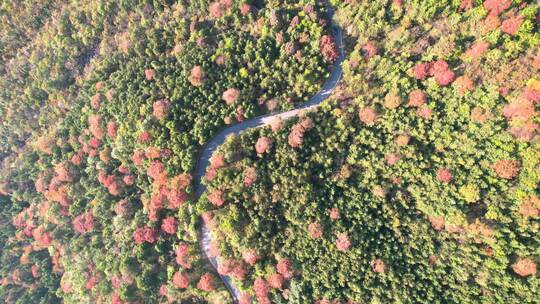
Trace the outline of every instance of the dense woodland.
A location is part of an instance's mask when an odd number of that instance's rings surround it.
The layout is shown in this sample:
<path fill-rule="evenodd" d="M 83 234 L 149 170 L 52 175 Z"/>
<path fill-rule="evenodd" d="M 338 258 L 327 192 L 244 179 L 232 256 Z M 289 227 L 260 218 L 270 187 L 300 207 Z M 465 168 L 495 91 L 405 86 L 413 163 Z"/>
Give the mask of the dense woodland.
<path fill-rule="evenodd" d="M 0 301 L 10 303 L 233 303 L 219 275 L 229 275 L 242 294 L 239 303 L 536 303 L 540 297 L 540 115 L 540 5 L 535 0 L 331 0 L 327 2 L 311 0 L 217 0 L 23 1 L 7 0 L 0 4 L 0 287 Z M 222 128 L 268 112 L 290 110 L 318 92 L 338 54 L 330 25 L 329 6 L 336 10 L 333 20 L 344 30 L 347 56 L 340 85 L 319 109 L 232 137 L 214 154 L 203 181 L 208 189 L 198 200 L 194 194 L 193 172 L 200 148 Z M 212 253 L 220 263 L 216 273 L 202 253 L 196 238 L 202 221 L 213 230 Z"/>
<path fill-rule="evenodd" d="M 269 126 L 232 137 L 215 153 L 206 176 L 207 192 L 199 202 L 199 208 L 216 235 L 213 253 L 221 262 L 220 273 L 229 275 L 243 291 L 243 303 L 322 303 L 537 303 L 540 296 L 540 137 L 538 132 L 540 93 L 540 13 L 537 1 L 420 1 L 349 1 L 331 1 L 338 9 L 335 19 L 348 34 L 347 60 L 343 64 L 344 74 L 341 87 L 317 110 L 287 121 L 274 120 Z"/>
<path fill-rule="evenodd" d="M 234 1 L 230 0 L 162 1 L 143 0 L 101 1 L 35 1 L 3 1 L 0 5 L 0 52 L 2 61 L 0 81 L 1 167 L 0 180 L 0 302 L 7 303 L 228 303 L 233 301 L 218 276 L 200 252 L 196 230 L 200 216 L 195 206 L 192 174 L 200 147 L 223 127 L 266 112 L 292 108 L 318 91 L 337 55 L 326 3 L 314 1 Z"/>

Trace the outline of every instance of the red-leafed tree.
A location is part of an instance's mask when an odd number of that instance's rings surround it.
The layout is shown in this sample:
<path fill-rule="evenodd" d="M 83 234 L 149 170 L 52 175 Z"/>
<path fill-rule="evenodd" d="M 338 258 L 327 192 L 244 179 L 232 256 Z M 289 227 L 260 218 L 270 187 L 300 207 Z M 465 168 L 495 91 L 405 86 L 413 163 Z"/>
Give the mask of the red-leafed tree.
<path fill-rule="evenodd" d="M 249 14 L 250 13 L 252 9 L 251 5 L 247 3 L 243 3 L 242 5 L 241 3 L 240 9 L 241 15 L 245 16 Z"/>
<path fill-rule="evenodd" d="M 237 101 L 240 96 L 240 90 L 239 90 L 235 88 L 230 88 L 225 91 L 224 91 L 222 95 L 222 99 L 224 100 L 227 105 L 231 105 L 236 101 Z"/>
<path fill-rule="evenodd" d="M 395 165 L 401 158 L 401 155 L 396 153 L 390 153 L 386 155 L 385 158 L 386 163 L 391 166 Z"/>
<path fill-rule="evenodd" d="M 230 6 L 228 1 L 219 0 L 211 3 L 210 4 L 208 9 L 210 14 L 213 18 L 219 18 L 223 16 Z"/>
<path fill-rule="evenodd" d="M 94 137 L 98 139 L 102 139 L 104 135 L 104 133 L 101 127 L 102 119 L 103 118 L 99 115 L 90 115 L 88 118 L 89 131 Z"/>
<path fill-rule="evenodd" d="M 149 176 L 154 179 L 154 184 L 158 185 L 162 185 L 167 183 L 167 173 L 165 170 L 165 166 L 159 161 L 153 161 L 148 168 L 147 171 L 148 176 Z"/>
<path fill-rule="evenodd" d="M 197 288 L 203 291 L 210 292 L 214 290 L 213 282 L 213 278 L 212 274 L 208 273 L 203 274 L 197 284 Z"/>
<path fill-rule="evenodd" d="M 294 270 L 292 266 L 292 262 L 290 259 L 286 258 L 281 258 L 278 262 L 276 266 L 276 271 L 280 274 L 286 279 L 287 279 L 291 278 L 294 274 Z"/>
<path fill-rule="evenodd" d="M 305 128 L 300 124 L 296 124 L 291 128 L 291 132 L 289 134 L 288 138 L 288 142 L 291 147 L 296 148 L 302 145 L 303 141 L 303 137 L 305 130 Z"/>
<path fill-rule="evenodd" d="M 501 25 L 501 31 L 510 35 L 515 35 L 518 31 L 520 27 L 523 22 L 523 17 L 520 15 L 504 20 Z"/>
<path fill-rule="evenodd" d="M 82 234 L 93 230 L 94 226 L 94 219 L 93 215 L 89 212 L 86 212 L 74 218 L 73 222 L 74 230 Z"/>
<path fill-rule="evenodd" d="M 434 74 L 436 82 L 441 86 L 446 86 L 450 84 L 454 81 L 455 77 L 455 73 L 454 72 L 450 70 L 448 70 L 441 72 Z"/>
<path fill-rule="evenodd" d="M 243 293 L 238 297 L 239 304 L 252 304 L 252 296 L 248 293 Z"/>
<path fill-rule="evenodd" d="M 208 195 L 208 199 L 212 205 L 218 207 L 222 206 L 225 202 L 224 198 L 223 197 L 224 192 L 220 190 L 214 190 Z"/>
<path fill-rule="evenodd" d="M 260 257 L 254 249 L 247 249 L 243 251 L 242 256 L 243 260 L 250 265 L 254 265 L 260 258 Z"/>
<path fill-rule="evenodd" d="M 177 230 L 177 221 L 174 217 L 170 216 L 165 218 L 164 218 L 161 225 L 161 229 L 164 233 L 171 234 L 175 234 Z"/>
<path fill-rule="evenodd" d="M 37 278 L 41 277 L 41 272 L 39 266 L 34 264 L 33 266 L 32 264 L 31 271 L 33 278 Z"/>
<path fill-rule="evenodd" d="M 538 90 L 531 88 L 525 88 L 522 93 L 521 96 L 523 98 L 530 101 L 537 103 L 537 104 L 540 103 L 540 90 Z"/>
<path fill-rule="evenodd" d="M 371 266 L 373 271 L 377 273 L 384 273 L 385 271 L 385 262 L 380 259 L 376 259 L 370 262 L 370 266 Z"/>
<path fill-rule="evenodd" d="M 272 132 L 276 132 L 280 130 L 283 126 L 284 124 L 282 119 L 278 117 L 275 117 L 270 121 L 270 125 Z"/>
<path fill-rule="evenodd" d="M 503 108 L 503 116 L 508 119 L 518 119 L 524 121 L 526 121 L 534 117 L 537 113 L 534 105 L 532 101 L 522 98 L 517 98 Z"/>
<path fill-rule="evenodd" d="M 247 272 L 247 270 L 246 266 L 244 262 L 240 260 L 241 261 L 235 261 L 233 265 L 233 267 L 229 275 L 237 279 L 242 280 L 244 279 Z"/>
<path fill-rule="evenodd" d="M 465 53 L 466 56 L 476 59 L 480 58 L 489 48 L 489 43 L 484 41 L 477 41 L 469 47 Z"/>
<path fill-rule="evenodd" d="M 90 104 L 93 109 L 97 111 L 98 110 L 100 109 L 101 102 L 103 99 L 101 94 L 98 93 L 94 95 L 91 98 Z"/>
<path fill-rule="evenodd" d="M 252 167 L 249 167 L 245 169 L 243 174 L 244 176 L 243 182 L 245 186 L 250 186 L 255 182 L 257 181 L 257 173 L 256 169 Z"/>
<path fill-rule="evenodd" d="M 469 10 L 473 8 L 473 0 L 461 0 L 460 6 L 460 10 L 462 11 L 466 11 Z"/>
<path fill-rule="evenodd" d="M 328 208 L 329 216 L 332 220 L 336 220 L 340 218 L 340 212 L 338 208 L 330 208 L 329 210 Z"/>
<path fill-rule="evenodd" d="M 376 55 L 377 55 L 378 51 L 378 49 L 373 42 L 370 41 L 368 42 L 362 46 L 361 50 L 363 55 L 366 60 L 369 60 Z"/>
<path fill-rule="evenodd" d="M 192 85 L 197 86 L 201 86 L 203 83 L 205 74 L 203 68 L 200 66 L 194 66 L 191 71 L 191 73 L 188 79 Z"/>
<path fill-rule="evenodd" d="M 115 293 L 113 293 L 111 297 L 111 303 L 114 304 L 125 304 L 124 301 L 122 301 L 119 294 Z"/>
<path fill-rule="evenodd" d="M 140 133 L 138 137 L 138 141 L 141 143 L 148 143 L 152 138 L 151 133 L 147 131 L 144 131 Z"/>
<path fill-rule="evenodd" d="M 339 233 L 336 240 L 336 246 L 339 251 L 344 251 L 342 252 L 348 251 L 351 245 L 351 243 L 347 234 L 345 233 Z"/>
<path fill-rule="evenodd" d="M 131 159 L 136 166 L 141 166 L 143 163 L 145 159 L 145 154 L 143 151 L 139 150 L 135 150 L 132 155 Z"/>
<path fill-rule="evenodd" d="M 320 44 L 320 49 L 321 53 L 325 59 L 326 60 L 332 62 L 334 62 L 339 57 L 338 52 L 333 37 L 329 35 L 324 35 L 321 37 Z"/>
<path fill-rule="evenodd" d="M 180 243 L 175 251 L 177 264 L 181 265 L 183 268 L 187 269 L 191 268 L 189 250 L 189 245 L 186 243 Z"/>
<path fill-rule="evenodd" d="M 115 139 L 117 135 L 117 129 L 118 127 L 116 122 L 114 121 L 109 121 L 107 125 L 107 134 L 110 138 Z"/>
<path fill-rule="evenodd" d="M 450 170 L 446 168 L 439 168 L 437 172 L 437 180 L 438 180 L 444 183 L 449 183 L 452 179 L 452 174 Z"/>
<path fill-rule="evenodd" d="M 275 273 L 271 274 L 267 277 L 267 279 L 268 285 L 273 288 L 277 289 L 281 289 L 284 282 L 284 278 L 281 274 Z"/>
<path fill-rule="evenodd" d="M 519 162 L 514 160 L 503 159 L 498 161 L 492 166 L 493 169 L 499 177 L 506 179 L 512 179 L 518 175 L 520 168 Z"/>
<path fill-rule="evenodd" d="M 144 71 L 146 79 L 149 81 L 153 80 L 156 74 L 155 70 L 153 69 L 145 69 L 145 71 Z"/>
<path fill-rule="evenodd" d="M 426 96 L 424 92 L 420 90 L 416 89 L 418 90 L 414 90 L 409 93 L 409 100 L 408 104 L 409 106 L 418 107 L 422 105 L 426 102 Z"/>
<path fill-rule="evenodd" d="M 182 272 L 178 271 L 173 275 L 173 284 L 178 288 L 182 289 L 186 289 L 189 287 L 190 281 L 188 276 Z"/>
<path fill-rule="evenodd" d="M 361 108 L 359 111 L 359 117 L 360 121 L 367 125 L 372 125 L 376 122 L 378 118 L 378 114 L 374 108 L 368 106 Z"/>
<path fill-rule="evenodd" d="M 464 75 L 459 77 L 454 81 L 454 84 L 459 95 L 464 95 L 465 93 L 470 91 L 474 89 L 474 83 L 468 76 Z"/>
<path fill-rule="evenodd" d="M 514 121 L 512 125 L 508 128 L 508 132 L 513 135 L 516 139 L 527 142 L 532 140 L 534 137 L 539 127 L 537 123 L 533 123 L 535 122 L 529 120 L 529 121 L 522 122 L 524 121 Z"/>
<path fill-rule="evenodd" d="M 169 102 L 165 99 L 161 99 L 156 101 L 153 103 L 153 115 L 159 120 L 160 120 L 165 118 L 167 114 L 169 106 Z"/>
<path fill-rule="evenodd" d="M 175 189 L 171 189 L 168 193 L 167 196 L 168 204 L 168 208 L 173 210 L 177 209 L 181 206 L 187 201 L 188 197 L 188 196 L 184 191 Z"/>
<path fill-rule="evenodd" d="M 427 119 L 431 117 L 432 113 L 433 112 L 431 108 L 430 108 L 425 104 L 424 104 L 419 107 L 418 106 L 417 112 L 416 112 L 419 117 Z"/>
<path fill-rule="evenodd" d="M 125 199 L 121 200 L 116 204 L 114 209 L 116 214 L 119 216 L 124 217 L 131 215 L 133 213 L 133 209 L 132 205 L 126 200 Z"/>
<path fill-rule="evenodd" d="M 431 64 L 429 63 L 419 63 L 413 67 L 412 72 L 415 78 L 419 80 L 424 80 L 429 74 L 431 68 Z"/>
<path fill-rule="evenodd" d="M 73 174 L 69 163 L 61 163 L 57 165 L 56 165 L 54 169 L 56 175 L 55 178 L 60 182 L 72 182 L 73 180 Z"/>
<path fill-rule="evenodd" d="M 70 162 L 74 165 L 78 166 L 78 165 L 82 164 L 83 160 L 83 153 L 80 153 L 83 151 L 75 153 L 70 159 Z"/>
<path fill-rule="evenodd" d="M 311 238 L 317 239 L 321 237 L 323 234 L 323 230 L 321 225 L 320 224 L 320 223 L 315 222 L 308 224 L 308 234 L 309 234 Z"/>
<path fill-rule="evenodd" d="M 272 141 L 270 138 L 266 137 L 260 137 L 257 141 L 255 145 L 255 149 L 258 154 L 262 154 L 269 151 L 271 149 L 272 145 Z"/>
<path fill-rule="evenodd" d="M 524 258 L 526 259 L 518 259 L 513 265 L 512 263 L 512 268 L 515 273 L 523 277 L 534 275 L 537 273 L 537 266 L 535 262 L 529 258 Z"/>
<path fill-rule="evenodd" d="M 129 174 L 130 172 L 129 168 L 128 168 L 125 166 L 124 165 L 120 165 L 118 168 L 118 172 L 119 172 L 123 174 Z"/>
<path fill-rule="evenodd" d="M 429 74 L 432 76 L 442 73 L 448 70 L 449 68 L 449 66 L 447 62 L 443 60 L 437 60 L 431 64 Z"/>
<path fill-rule="evenodd" d="M 153 228 L 146 226 L 142 227 L 140 227 L 136 229 L 133 235 L 134 241 L 138 244 L 142 244 L 143 242 L 154 243 L 157 239 L 157 235 L 156 231 Z"/>
<path fill-rule="evenodd" d="M 135 180 L 135 176 L 131 175 L 125 175 L 122 179 L 123 182 L 128 186 L 130 186 L 134 184 Z"/>
<path fill-rule="evenodd" d="M 99 283 L 99 277 L 95 276 L 90 276 L 87 281 L 86 285 L 86 289 L 91 290 Z"/>
<path fill-rule="evenodd" d="M 257 277 L 254 282 L 253 285 L 253 289 L 257 298 L 257 299 L 260 303 L 261 299 L 263 299 L 267 298 L 270 290 L 270 288 L 268 284 L 263 278 L 259 277 Z"/>
<path fill-rule="evenodd" d="M 225 159 L 223 154 L 217 153 L 211 156 L 210 163 L 211 167 L 217 169 L 224 167 L 226 164 Z"/>
<path fill-rule="evenodd" d="M 431 224 L 432 228 L 438 231 L 439 231 L 443 230 L 445 226 L 445 222 L 444 217 L 440 216 L 429 216 L 428 219 Z"/>
<path fill-rule="evenodd" d="M 490 15 L 498 15 L 500 14 L 510 7 L 512 3 L 512 0 L 485 0 L 483 4 L 484 8 L 488 11 Z"/>

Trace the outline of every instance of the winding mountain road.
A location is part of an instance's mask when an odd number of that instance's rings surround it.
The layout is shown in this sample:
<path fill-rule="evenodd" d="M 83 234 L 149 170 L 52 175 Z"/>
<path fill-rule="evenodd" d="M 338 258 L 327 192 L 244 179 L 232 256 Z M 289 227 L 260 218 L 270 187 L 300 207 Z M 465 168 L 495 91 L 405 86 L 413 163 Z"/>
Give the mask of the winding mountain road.
<path fill-rule="evenodd" d="M 208 166 L 212 155 L 217 148 L 224 143 L 227 137 L 234 134 L 238 134 L 248 129 L 263 127 L 269 124 L 273 118 L 278 117 L 284 120 L 296 116 L 300 111 L 314 109 L 323 101 L 328 98 L 340 80 L 342 73 L 341 63 L 344 59 L 344 54 L 342 36 L 342 31 L 337 25 L 333 24 L 332 28 L 339 55 L 331 71 L 330 75 L 319 92 L 311 98 L 307 102 L 292 110 L 280 113 L 271 113 L 247 120 L 224 129 L 203 146 L 195 170 L 195 194 L 197 199 L 205 191 L 205 187 L 201 182 Z M 211 232 L 202 220 L 202 224 L 199 233 L 199 244 L 203 253 L 217 272 L 218 262 L 216 258 L 210 255 Z M 232 296 L 234 304 L 238 303 L 240 292 L 234 285 L 230 277 L 219 275 Z M 331 10 L 330 15 L 334 14 Z"/>

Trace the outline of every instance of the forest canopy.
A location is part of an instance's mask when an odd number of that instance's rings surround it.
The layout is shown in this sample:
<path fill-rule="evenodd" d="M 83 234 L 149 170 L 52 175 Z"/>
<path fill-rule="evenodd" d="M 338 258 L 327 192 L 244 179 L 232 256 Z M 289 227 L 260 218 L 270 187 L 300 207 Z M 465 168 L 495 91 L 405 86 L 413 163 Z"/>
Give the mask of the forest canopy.
<path fill-rule="evenodd" d="M 536 303 L 540 297 L 540 4 L 533 0 L 269 0 L 229 0 L 7 1 L 0 3 L 0 300 L 6 303 L 316 303 Z M 227 138 L 214 152 L 202 178 L 205 190 L 199 197 L 197 167 L 212 138 L 225 129 L 263 115 L 295 109 L 319 92 L 331 73 L 342 77 L 330 96 L 316 108 L 285 120 L 274 117 L 267 124 Z M 335 25 L 343 33 L 345 60 L 341 60 Z"/>
<path fill-rule="evenodd" d="M 251 299 L 263 303 L 535 303 L 540 295 L 538 267 L 540 262 L 540 137 L 538 132 L 540 93 L 540 65 L 539 4 L 533 1 L 352 1 L 331 1 L 338 8 L 335 19 L 348 35 L 347 58 L 342 65 L 344 72 L 341 85 L 320 108 L 286 121 L 276 120 L 268 126 L 231 137 L 213 155 L 221 162 L 208 170 L 206 181 L 208 192 L 199 202 L 200 208 L 211 212 L 210 221 L 215 236 L 216 257 L 224 265 L 247 264 L 247 271 L 240 277 L 232 267 L 222 269 L 244 293 L 246 304 Z"/>
<path fill-rule="evenodd" d="M 35 0 L 18 6 L 18 1 L 4 1 L 0 6 L 2 75 L 0 79 L 1 204 L 0 299 L 6 303 L 152 303 L 164 302 L 191 303 L 231 303 L 232 298 L 201 250 L 197 239 L 199 216 L 195 209 L 194 180 L 193 172 L 200 148 L 222 128 L 268 112 L 291 109 L 318 91 L 336 57 L 327 4 L 314 1 L 52 1 Z"/>

